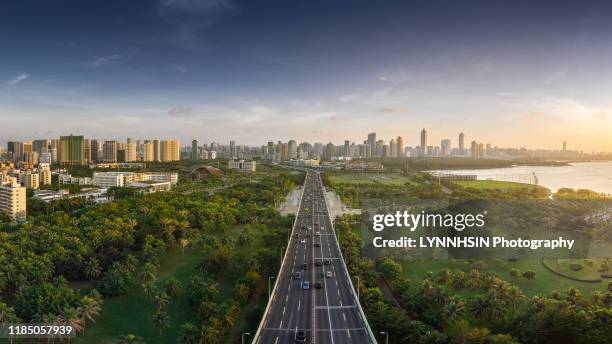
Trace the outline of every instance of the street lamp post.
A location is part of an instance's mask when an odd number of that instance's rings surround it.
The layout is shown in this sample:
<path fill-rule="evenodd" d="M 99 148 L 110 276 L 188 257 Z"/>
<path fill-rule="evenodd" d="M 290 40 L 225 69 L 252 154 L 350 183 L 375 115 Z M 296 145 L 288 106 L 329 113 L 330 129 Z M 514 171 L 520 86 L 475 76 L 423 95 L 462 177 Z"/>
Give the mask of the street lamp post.
<path fill-rule="evenodd" d="M 271 276 L 273 275 L 269 276 L 268 283 L 268 299 L 270 299 L 271 293 L 271 280 L 275 278 L 275 276 Z"/>
<path fill-rule="evenodd" d="M 388 344 L 389 342 L 389 337 L 388 333 L 383 331 L 384 332 L 380 332 L 380 334 L 385 336 L 385 343 Z"/>
<path fill-rule="evenodd" d="M 251 334 L 250 332 L 245 332 L 247 333 L 242 333 L 241 340 L 242 338 L 242 344 L 246 343 L 245 342 L 244 338 L 246 337 L 244 336 L 247 336 Z"/>
<path fill-rule="evenodd" d="M 358 275 L 354 277 L 358 278 L 357 279 L 357 291 L 358 301 L 360 298 L 360 277 Z"/>

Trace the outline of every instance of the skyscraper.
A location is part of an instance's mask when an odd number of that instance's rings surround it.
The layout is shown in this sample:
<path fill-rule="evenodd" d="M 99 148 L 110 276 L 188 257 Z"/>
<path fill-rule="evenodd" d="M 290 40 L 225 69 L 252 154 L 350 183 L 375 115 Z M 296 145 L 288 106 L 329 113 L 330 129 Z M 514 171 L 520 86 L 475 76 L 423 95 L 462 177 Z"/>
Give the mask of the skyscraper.
<path fill-rule="evenodd" d="M 367 142 L 370 146 L 371 152 L 373 157 L 375 154 L 375 149 L 377 140 L 376 139 L 376 133 L 374 132 L 367 135 Z"/>
<path fill-rule="evenodd" d="M 464 141 L 465 137 L 464 133 L 461 132 L 459 135 L 459 154 L 461 155 L 465 155 L 465 143 Z"/>
<path fill-rule="evenodd" d="M 160 140 L 156 139 L 154 140 L 153 141 L 153 160 L 156 161 L 161 161 L 161 149 Z"/>
<path fill-rule="evenodd" d="M 444 156 L 449 156 L 451 153 L 451 140 L 449 139 L 445 139 L 441 140 L 441 155 Z"/>
<path fill-rule="evenodd" d="M 420 135 L 420 144 L 422 155 L 426 155 L 427 153 L 427 131 L 423 128 Z"/>
<path fill-rule="evenodd" d="M 125 147 L 125 161 L 128 162 L 133 162 L 137 160 L 137 148 L 136 143 L 130 142 L 128 142 Z"/>
<path fill-rule="evenodd" d="M 398 156 L 397 148 L 397 144 L 395 139 L 391 139 L 389 143 L 389 150 L 387 154 L 387 156 L 392 157 L 394 158 Z"/>
<path fill-rule="evenodd" d="M 297 157 L 297 144 L 295 140 L 289 140 L 288 143 L 288 158 L 291 159 L 296 159 Z"/>
<path fill-rule="evenodd" d="M 191 155 L 191 159 L 194 160 L 198 160 L 198 141 L 194 139 L 192 140 Z"/>
<path fill-rule="evenodd" d="M 111 163 L 113 162 L 117 162 L 117 156 L 118 146 L 116 141 L 105 141 L 103 145 L 103 162 Z"/>
<path fill-rule="evenodd" d="M 58 160 L 59 164 L 66 165 L 85 165 L 85 155 L 84 151 L 85 149 L 84 136 L 79 136 L 70 135 L 68 136 L 60 136 L 60 146 L 58 152 Z"/>
<path fill-rule="evenodd" d="M 143 145 L 143 161 L 155 161 L 153 143 L 145 141 L 145 142 Z"/>
<path fill-rule="evenodd" d="M 176 161 L 180 160 L 180 140 L 161 140 L 161 161 Z"/>
<path fill-rule="evenodd" d="M 98 140 L 94 139 L 93 138 L 90 142 L 90 146 L 91 152 L 90 158 L 91 162 L 96 163 L 100 161 L 99 153 L 100 149 L 99 143 Z"/>
<path fill-rule="evenodd" d="M 567 149 L 567 142 L 565 141 L 563 141 L 563 151 L 566 151 Z"/>
<path fill-rule="evenodd" d="M 400 136 L 398 136 L 397 139 L 397 157 L 402 157 L 405 155 L 404 152 L 404 145 L 403 138 Z"/>

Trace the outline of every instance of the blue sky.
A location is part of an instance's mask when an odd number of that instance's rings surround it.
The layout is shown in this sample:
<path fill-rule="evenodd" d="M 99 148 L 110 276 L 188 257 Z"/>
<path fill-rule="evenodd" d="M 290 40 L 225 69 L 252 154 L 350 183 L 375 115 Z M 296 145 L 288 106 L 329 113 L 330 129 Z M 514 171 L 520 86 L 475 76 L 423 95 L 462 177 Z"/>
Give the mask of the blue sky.
<path fill-rule="evenodd" d="M 218 0 L 100 1 L 3 1 L 0 20 L 0 144 L 10 139 L 30 139 L 76 133 L 98 138 L 177 137 L 184 141 L 191 140 L 262 144 L 269 140 L 328 141 L 363 140 L 370 130 L 387 139 L 401 134 L 409 145 L 416 145 L 420 128 L 427 127 L 434 142 L 449 136 L 456 145 L 458 131 L 466 132 L 466 138 L 501 146 L 559 148 L 565 139 L 572 149 L 612 151 L 612 97 L 612 4 L 601 1 L 431 1 L 242 1 Z"/>

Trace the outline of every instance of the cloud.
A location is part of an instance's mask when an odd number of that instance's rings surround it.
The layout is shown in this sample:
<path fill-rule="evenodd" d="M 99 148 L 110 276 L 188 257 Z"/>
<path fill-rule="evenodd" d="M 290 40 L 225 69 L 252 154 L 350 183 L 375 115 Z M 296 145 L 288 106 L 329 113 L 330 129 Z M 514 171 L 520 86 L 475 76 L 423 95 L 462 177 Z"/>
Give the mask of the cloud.
<path fill-rule="evenodd" d="M 130 55 L 128 54 L 113 54 L 111 55 L 98 57 L 91 61 L 90 64 L 92 67 L 96 67 L 96 68 L 105 66 L 110 65 L 128 57 Z"/>
<path fill-rule="evenodd" d="M 359 95 L 355 94 L 346 94 L 341 96 L 337 99 L 341 102 L 345 102 L 343 103 L 354 101 L 358 99 L 359 97 Z"/>
<path fill-rule="evenodd" d="M 177 116 L 188 115 L 192 113 L 193 113 L 193 108 L 189 107 L 179 106 L 175 107 L 173 107 L 168 110 L 168 115 L 173 116 Z"/>
<path fill-rule="evenodd" d="M 403 107 L 386 107 L 381 110 L 381 112 L 388 113 L 398 113 L 407 112 L 407 109 Z"/>
<path fill-rule="evenodd" d="M 27 79 L 31 77 L 30 74 L 29 74 L 23 73 L 25 74 L 20 74 L 13 78 L 5 82 L 10 87 L 16 86 L 18 84 Z"/>
<path fill-rule="evenodd" d="M 189 48 L 201 44 L 200 31 L 215 24 L 223 14 L 236 11 L 236 7 L 232 1 L 228 0 L 162 0 L 158 2 L 158 12 L 161 17 L 176 26 L 178 31 L 173 39 L 175 39 L 184 47 Z"/>

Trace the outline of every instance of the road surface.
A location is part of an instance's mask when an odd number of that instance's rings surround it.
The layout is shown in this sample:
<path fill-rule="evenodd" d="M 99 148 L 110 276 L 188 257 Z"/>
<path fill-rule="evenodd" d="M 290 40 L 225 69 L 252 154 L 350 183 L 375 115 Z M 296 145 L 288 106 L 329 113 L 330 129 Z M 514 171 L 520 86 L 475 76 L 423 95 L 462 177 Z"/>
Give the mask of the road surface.
<path fill-rule="evenodd" d="M 274 344 L 299 342 L 297 338 L 302 332 L 306 338 L 306 343 L 325 344 L 345 344 L 376 343 L 358 301 L 355 290 L 350 281 L 331 222 L 325 202 L 323 186 L 318 173 L 308 171 L 306 177 L 304 189 L 296 219 L 280 271 L 267 308 L 258 330 L 253 340 L 253 344 Z M 309 289 L 303 289 L 306 281 L 310 284 Z M 297 271 L 302 275 L 298 278 L 294 276 Z"/>

